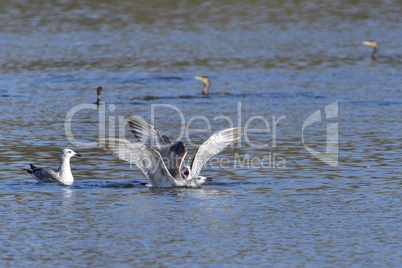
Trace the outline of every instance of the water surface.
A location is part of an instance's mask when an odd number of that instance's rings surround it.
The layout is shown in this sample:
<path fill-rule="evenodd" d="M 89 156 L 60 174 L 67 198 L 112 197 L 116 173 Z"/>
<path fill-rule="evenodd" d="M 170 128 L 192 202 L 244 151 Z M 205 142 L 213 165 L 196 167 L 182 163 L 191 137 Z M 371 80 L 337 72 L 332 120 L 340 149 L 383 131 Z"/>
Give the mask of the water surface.
<path fill-rule="evenodd" d="M 397 267 L 401 262 L 401 119 L 401 21 L 399 1 L 387 1 L 382 3 L 313 1 L 273 1 L 216 1 L 212 2 L 148 1 L 88 1 L 81 3 L 66 1 L 26 1 L 22 0 L 0 6 L 0 126 L 1 159 L 0 178 L 0 265 L 7 267 L 24 267 L 28 265 L 78 267 L 187 266 L 332 266 Z M 65 117 L 78 104 L 95 103 L 97 86 L 102 86 L 107 134 L 123 135 L 134 141 L 129 131 L 118 127 L 119 118 L 134 114 L 151 121 L 173 140 L 179 138 L 182 130 L 194 116 L 203 116 L 211 122 L 211 132 L 193 129 L 206 129 L 205 120 L 192 120 L 189 141 L 184 135 L 191 159 L 199 145 L 215 131 L 229 127 L 228 117 L 235 126 L 245 126 L 252 116 L 265 117 L 269 123 L 270 132 L 251 132 L 236 146 L 221 153 L 215 162 L 206 166 L 201 174 L 216 178 L 200 189 L 150 189 L 141 185 L 146 179 L 138 168 L 115 158 L 99 148 L 79 148 L 70 142 L 65 132 Z M 32 163 L 46 167 L 57 167 L 61 149 L 67 147 L 82 153 L 84 157 L 71 159 L 76 182 L 70 187 L 38 184 L 21 169 Z M 312 156 L 302 144 L 302 125 L 317 110 L 321 111 L 322 120 L 304 129 L 304 142 L 318 152 L 326 152 L 326 124 L 339 123 L 339 163 L 333 167 Z M 80 142 L 92 143 L 99 137 L 99 109 L 87 108 L 76 113 L 71 123 L 73 136 Z M 363 46 L 361 41 L 376 39 L 380 44 L 380 59 L 374 63 L 370 58 L 371 48 Z M 211 94 L 208 98 L 201 96 L 202 84 L 194 75 L 208 75 L 212 81 Z M 338 101 L 339 116 L 325 120 L 325 106 Z M 253 128 L 267 128 L 263 121 L 257 119 L 248 123 Z M 273 137 L 273 121 L 285 116 L 279 123 Z M 220 91 L 233 93 L 227 96 L 212 94 Z M 178 112 L 171 107 L 181 110 L 184 123 Z"/>

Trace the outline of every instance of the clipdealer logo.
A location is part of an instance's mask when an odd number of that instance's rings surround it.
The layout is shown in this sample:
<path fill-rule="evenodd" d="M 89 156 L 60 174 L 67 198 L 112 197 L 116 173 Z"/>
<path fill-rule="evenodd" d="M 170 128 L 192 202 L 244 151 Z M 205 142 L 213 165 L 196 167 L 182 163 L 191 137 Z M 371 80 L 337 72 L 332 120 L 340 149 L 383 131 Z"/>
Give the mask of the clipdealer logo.
<path fill-rule="evenodd" d="M 113 103 L 107 106 L 103 102 L 98 106 L 94 104 L 85 103 L 73 107 L 68 113 L 65 120 L 65 130 L 66 136 L 75 147 L 84 148 L 94 148 L 99 146 L 97 142 L 81 142 L 76 139 L 72 132 L 72 120 L 75 114 L 81 110 L 88 109 L 97 110 L 99 116 L 98 129 L 96 130 L 99 140 L 103 140 L 108 132 L 108 136 L 114 138 L 117 130 L 119 134 L 119 139 L 126 139 L 124 131 L 127 124 L 125 117 L 106 116 L 106 109 L 112 112 L 117 108 Z M 302 128 L 302 143 L 308 152 L 318 159 L 334 167 L 338 166 L 338 122 L 331 122 L 326 124 L 327 132 L 325 153 L 318 152 L 307 145 L 304 138 L 304 132 L 307 127 L 315 123 L 338 117 L 338 100 L 325 106 L 324 110 L 325 118 L 322 119 L 321 111 L 317 110 L 304 121 Z M 151 124 L 154 124 L 156 108 L 161 109 L 172 109 L 178 113 L 182 125 L 178 141 L 185 137 L 188 144 L 194 147 L 198 146 L 193 143 L 188 134 L 189 131 L 212 132 L 211 123 L 209 119 L 203 116 L 197 116 L 193 117 L 186 122 L 184 115 L 178 107 L 168 104 L 151 104 Z M 244 139 L 249 146 L 256 149 L 264 149 L 269 147 L 269 143 L 259 144 L 252 143 L 248 135 L 250 133 L 272 133 L 272 148 L 276 147 L 277 126 L 280 121 L 286 118 L 286 116 L 272 117 L 272 122 L 269 122 L 267 118 L 262 116 L 251 116 L 244 125 Z M 263 158 L 253 157 L 248 154 L 242 155 L 243 159 L 236 153 L 235 165 L 239 164 L 240 168 L 250 166 L 254 168 L 260 167 L 267 168 L 283 168 L 286 166 L 285 158 L 271 152 Z M 204 121 L 207 127 L 206 129 L 192 129 L 191 125 L 194 120 Z M 219 120 L 228 122 L 229 127 L 234 127 L 235 123 L 227 116 L 220 116 L 213 118 L 214 121 Z M 256 120 L 261 121 L 266 128 L 261 129 L 254 129 L 250 127 L 250 123 Z M 238 126 L 242 126 L 241 101 L 238 104 L 238 118 L 237 122 Z M 225 167 L 227 159 L 223 159 L 220 163 L 222 167 Z M 241 140 L 237 141 L 239 147 L 241 144 Z M 212 158 L 211 164 L 215 163 Z"/>
<path fill-rule="evenodd" d="M 306 127 L 315 123 L 322 121 L 321 115 L 321 111 L 317 110 L 311 115 L 307 119 L 303 124 L 302 131 L 302 140 L 303 144 L 307 151 L 318 159 L 334 167 L 338 167 L 338 123 L 328 123 L 327 128 L 326 149 L 325 153 L 321 153 L 311 148 L 305 143 L 304 138 L 304 131 Z M 325 119 L 327 120 L 333 118 L 338 117 L 338 101 L 337 101 L 325 106 Z"/>

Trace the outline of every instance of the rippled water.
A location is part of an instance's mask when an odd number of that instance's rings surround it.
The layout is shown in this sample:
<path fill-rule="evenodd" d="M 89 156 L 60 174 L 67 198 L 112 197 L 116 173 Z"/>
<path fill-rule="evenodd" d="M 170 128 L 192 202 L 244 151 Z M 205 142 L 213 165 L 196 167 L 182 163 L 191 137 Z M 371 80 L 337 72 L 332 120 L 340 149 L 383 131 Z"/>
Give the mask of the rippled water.
<path fill-rule="evenodd" d="M 108 1 L 101 3 L 97 1 L 21 1 L 0 5 L 0 125 L 0 158 L 0 265 L 5 267 L 48 266 L 95 267 L 136 266 L 269 266 L 278 267 L 301 266 L 377 266 L 398 267 L 402 261 L 401 228 L 401 145 L 402 69 L 400 1 L 387 1 L 377 4 L 358 1 L 333 3 L 329 1 L 248 1 L 185 2 L 181 1 Z M 142 185 L 146 180 L 138 168 L 115 158 L 99 148 L 79 148 L 70 142 L 72 136 L 82 143 L 96 142 L 99 135 L 99 118 L 104 115 L 106 134 L 123 135 L 132 140 L 132 135 L 118 124 L 120 119 L 129 114 L 138 115 L 153 123 L 173 140 L 178 139 L 187 125 L 190 139 L 183 138 L 189 149 L 189 160 L 200 144 L 217 130 L 229 127 L 228 117 L 235 126 L 249 124 L 249 128 L 266 128 L 262 116 L 269 122 L 269 131 L 249 132 L 235 148 L 224 151 L 216 160 L 205 167 L 201 174 L 214 177 L 215 181 L 199 189 L 150 189 Z M 75 182 L 71 187 L 38 184 L 21 169 L 32 163 L 46 167 L 57 167 L 60 150 L 66 146 L 80 152 L 84 157 L 71 159 Z M 302 143 L 303 123 L 318 109 L 322 120 L 304 128 L 304 142 L 317 152 L 325 153 L 327 125 L 338 123 L 339 159 L 337 166 L 330 166 L 311 155 Z M 79 104 L 95 103 L 97 86 L 103 86 L 102 98 L 107 104 L 99 109 L 86 108 L 78 111 L 71 120 L 72 134 L 65 134 L 65 120 L 68 112 Z M 201 95 L 202 83 L 194 79 L 194 75 L 207 75 L 212 79 L 211 95 L 207 98 Z M 380 43 L 380 57 L 376 63 L 370 59 L 372 49 L 360 43 L 371 38 Z M 325 106 L 338 103 L 338 116 L 326 119 Z M 211 122 L 211 131 L 206 131 L 205 119 Z M 231 92 L 228 96 L 213 94 L 220 91 Z"/>

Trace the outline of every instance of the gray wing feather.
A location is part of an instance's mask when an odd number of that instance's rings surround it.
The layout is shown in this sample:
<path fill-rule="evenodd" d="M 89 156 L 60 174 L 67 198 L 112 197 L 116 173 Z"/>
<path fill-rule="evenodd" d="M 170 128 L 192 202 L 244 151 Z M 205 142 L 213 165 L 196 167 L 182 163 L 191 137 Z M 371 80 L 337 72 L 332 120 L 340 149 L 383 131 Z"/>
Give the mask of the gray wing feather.
<path fill-rule="evenodd" d="M 127 161 L 134 164 L 138 166 L 147 178 L 150 180 L 153 187 L 163 187 L 176 186 L 175 181 L 170 174 L 166 166 L 162 160 L 160 153 L 156 150 L 150 147 L 139 142 L 131 142 L 127 140 L 110 138 L 106 139 L 99 140 L 99 145 L 120 159 Z"/>
<path fill-rule="evenodd" d="M 237 140 L 241 138 L 243 128 L 241 127 L 226 129 L 214 134 L 199 147 L 196 154 L 193 159 L 191 165 L 191 172 L 190 177 L 197 177 L 200 173 L 203 166 L 215 155 L 221 152 L 226 148 L 231 145 Z"/>
<path fill-rule="evenodd" d="M 49 170 L 41 168 L 36 168 L 32 170 L 32 174 L 31 174 L 37 181 L 47 183 L 54 182 L 58 182 L 58 178 L 59 176 L 57 172 L 53 170 L 49 169 Z"/>
<path fill-rule="evenodd" d="M 133 130 L 131 131 L 138 140 L 143 144 L 155 149 L 159 152 L 163 159 L 166 165 L 168 166 L 167 160 L 169 157 L 169 153 L 172 143 L 167 136 L 163 134 L 160 130 L 149 124 L 141 118 L 133 116 L 129 116 L 125 119 L 127 119 L 128 126 Z"/>

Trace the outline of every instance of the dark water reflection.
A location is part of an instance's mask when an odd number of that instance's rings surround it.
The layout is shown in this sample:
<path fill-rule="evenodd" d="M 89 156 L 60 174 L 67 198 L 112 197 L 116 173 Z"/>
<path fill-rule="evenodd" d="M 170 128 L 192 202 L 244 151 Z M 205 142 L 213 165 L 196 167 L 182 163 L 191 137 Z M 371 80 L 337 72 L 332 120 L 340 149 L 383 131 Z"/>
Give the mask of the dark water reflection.
<path fill-rule="evenodd" d="M 221 266 L 377 266 L 397 267 L 401 262 L 401 139 L 401 65 L 400 2 L 331 1 L 152 1 L 21 1 L 0 4 L 0 125 L 0 166 L 0 265 L 5 267 L 38 266 Z M 201 172 L 216 179 L 200 189 L 150 189 L 142 185 L 146 180 L 139 170 L 97 148 L 76 148 L 65 135 L 65 119 L 68 112 L 78 104 L 95 103 L 97 86 L 102 86 L 106 123 L 134 113 L 151 120 L 173 140 L 179 137 L 184 126 L 174 106 L 182 112 L 185 125 L 195 116 L 203 116 L 211 122 L 211 132 L 230 126 L 228 118 L 236 125 L 245 125 L 252 116 L 264 116 L 269 123 L 270 132 L 249 132 L 240 145 L 219 155 L 222 167 L 210 164 Z M 32 162 L 40 166 L 57 167 L 60 150 L 66 146 L 78 151 L 85 157 L 71 160 L 76 183 L 70 187 L 37 184 L 22 169 Z M 315 151 L 326 152 L 326 124 L 339 123 L 339 163 L 335 168 L 313 157 L 302 144 L 302 127 L 307 118 L 320 108 L 322 120 L 304 129 L 304 141 Z M 71 124 L 74 137 L 83 142 L 95 142 L 99 134 L 99 110 L 88 108 L 75 113 Z M 189 132 L 193 144 L 184 136 L 191 157 L 210 133 L 194 130 Z M 360 43 L 375 38 L 380 44 L 380 57 L 376 63 L 370 59 L 371 50 Z M 203 97 L 201 82 L 194 79 L 196 75 L 208 75 L 212 81 L 209 97 Z M 339 116 L 326 120 L 324 107 L 337 101 Z M 205 120 L 193 120 L 190 129 L 206 129 Z M 249 123 L 252 128 L 266 128 L 260 119 Z M 115 135 L 132 136 L 127 130 L 116 128 Z M 277 125 L 275 138 L 273 134 L 273 121 L 285 116 Z M 257 145 L 268 144 L 268 148 L 254 148 L 250 143 Z M 215 95 L 220 91 L 231 92 L 229 96 Z M 243 164 L 244 159 L 256 162 Z"/>

